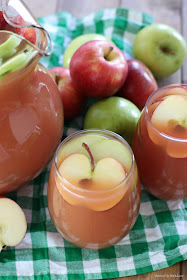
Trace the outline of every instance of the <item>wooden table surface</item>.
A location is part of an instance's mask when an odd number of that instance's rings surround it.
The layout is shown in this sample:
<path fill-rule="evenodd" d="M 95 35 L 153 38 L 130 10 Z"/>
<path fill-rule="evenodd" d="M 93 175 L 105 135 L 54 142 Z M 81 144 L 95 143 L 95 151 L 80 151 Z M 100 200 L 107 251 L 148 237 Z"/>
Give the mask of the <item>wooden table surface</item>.
<path fill-rule="evenodd" d="M 169 25 L 173 27 L 179 31 L 184 36 L 187 42 L 187 0 L 23 0 L 37 17 L 44 16 L 58 12 L 63 11 L 67 11 L 71 13 L 77 17 L 81 17 L 96 11 L 100 9 L 107 8 L 121 7 L 131 9 L 135 9 L 146 12 L 152 15 L 156 23 L 164 23 Z M 118 278 L 121 280 L 155 280 L 153 279 L 163 280 L 167 279 L 172 280 L 187 280 L 187 261 L 183 261 L 185 262 L 178 263 L 168 268 L 157 271 L 136 276 L 124 277 Z M 187 83 L 187 58 L 183 66 L 183 67 L 174 74 L 164 79 L 158 81 L 159 86 L 175 83 Z"/>

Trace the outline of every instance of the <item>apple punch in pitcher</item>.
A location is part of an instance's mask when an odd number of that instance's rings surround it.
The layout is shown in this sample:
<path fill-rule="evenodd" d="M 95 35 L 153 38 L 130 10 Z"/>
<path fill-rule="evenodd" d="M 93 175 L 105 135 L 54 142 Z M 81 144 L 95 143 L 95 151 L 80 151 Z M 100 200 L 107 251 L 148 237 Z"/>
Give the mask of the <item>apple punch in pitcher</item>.
<path fill-rule="evenodd" d="M 135 222 L 139 213 L 140 199 L 140 187 L 136 163 L 131 148 L 122 137 L 110 131 L 89 129 L 77 132 L 67 137 L 60 145 L 55 154 L 50 173 L 48 188 L 48 206 L 51 217 L 55 226 L 65 239 L 80 247 L 91 249 L 99 249 L 111 246 L 121 240 L 124 236 L 128 234 Z"/>
<path fill-rule="evenodd" d="M 178 84 L 180 85 L 170 85 L 157 90 L 148 99 L 137 126 L 133 143 L 133 149 L 139 170 L 140 180 L 145 188 L 152 194 L 157 197 L 163 199 L 171 200 L 187 198 L 187 85 Z"/>
<path fill-rule="evenodd" d="M 22 1 L 16 0 L 2 0 L 0 8 L 0 132 L 0 194 L 6 193 L 14 190 L 26 184 L 38 175 L 46 166 L 52 157 L 61 140 L 63 128 L 63 111 L 58 89 L 55 83 L 45 68 L 38 63 L 40 58 L 50 54 L 51 50 L 51 45 L 49 35 L 41 26 Z"/>

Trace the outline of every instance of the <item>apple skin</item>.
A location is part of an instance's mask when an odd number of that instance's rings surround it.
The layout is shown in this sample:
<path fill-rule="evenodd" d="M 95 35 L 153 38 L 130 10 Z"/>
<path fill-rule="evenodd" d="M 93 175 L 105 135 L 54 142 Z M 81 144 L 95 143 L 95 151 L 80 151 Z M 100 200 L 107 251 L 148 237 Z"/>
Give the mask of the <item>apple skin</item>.
<path fill-rule="evenodd" d="M 92 33 L 88 33 L 90 34 L 84 34 L 77 37 L 72 41 L 71 42 L 67 47 L 64 53 L 63 62 L 63 67 L 69 68 L 69 66 L 71 58 L 77 49 L 85 43 L 94 40 L 102 40 L 107 41 L 112 43 L 112 41 L 106 37 L 100 34 Z"/>
<path fill-rule="evenodd" d="M 131 60 L 127 60 L 128 66 L 128 73 L 125 82 L 122 87 L 119 91 L 118 95 L 125 98 L 129 100 L 133 103 L 141 110 L 143 109 L 148 98 L 154 91 L 158 89 L 158 85 L 153 75 L 146 65 L 140 61 L 135 59 L 129 59 Z"/>
<path fill-rule="evenodd" d="M 84 129 L 96 128 L 109 130 L 119 134 L 131 145 L 136 126 L 140 116 L 140 110 L 130 101 L 122 97 L 113 96 L 108 98 L 97 101 L 90 106 L 85 116 L 84 121 Z"/>
<path fill-rule="evenodd" d="M 0 14 L 0 30 L 5 30 L 10 31 L 17 34 L 22 36 L 33 44 L 35 44 L 37 40 L 37 37 L 35 28 L 21 28 L 12 26 L 6 22 L 5 18 L 4 17 L 2 11 Z M 18 15 L 14 18 L 13 22 L 14 24 L 22 26 L 26 25 L 26 23 L 24 19 L 19 15 Z"/>
<path fill-rule="evenodd" d="M 65 120 L 70 120 L 81 114 L 82 111 L 87 102 L 87 97 L 84 97 L 86 96 L 80 94 L 75 88 L 72 81 L 70 74 L 70 72 L 68 68 L 60 67 L 54 67 L 50 69 L 49 68 L 49 72 L 57 84 L 62 102 L 63 105 L 64 117 Z"/>
<path fill-rule="evenodd" d="M 108 97 L 115 94 L 123 84 L 126 78 L 128 70 L 127 62 L 125 57 L 121 50 L 113 44 L 106 41 L 95 40 L 86 43 L 77 50 L 72 57 L 70 64 L 70 73 L 76 89 L 80 91 L 84 95 L 92 97 Z"/>
<path fill-rule="evenodd" d="M 4 246 L 9 246 L 14 247 L 20 243 L 23 239 L 26 233 L 27 229 L 27 223 L 25 215 L 23 211 L 19 205 L 13 200 L 9 198 L 2 196 L 0 196 L 0 223 L 1 227 L 0 236 L 0 253 Z"/>
<path fill-rule="evenodd" d="M 168 76 L 172 74 L 178 70 L 182 65 L 186 56 L 187 50 L 187 46 L 185 41 L 181 34 L 176 30 L 168 25 L 162 24 L 153 24 L 141 29 L 137 34 L 133 46 L 133 54 L 135 58 L 141 61 L 150 69 L 153 74 L 155 78 L 163 78 Z"/>

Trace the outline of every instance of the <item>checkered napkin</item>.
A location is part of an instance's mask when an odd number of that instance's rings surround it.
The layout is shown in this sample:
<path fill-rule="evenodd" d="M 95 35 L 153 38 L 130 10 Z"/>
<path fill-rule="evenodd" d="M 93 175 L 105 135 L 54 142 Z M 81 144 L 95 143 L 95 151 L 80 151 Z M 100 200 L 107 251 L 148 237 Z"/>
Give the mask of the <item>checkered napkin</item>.
<path fill-rule="evenodd" d="M 117 278 L 115 277 L 134 275 L 149 272 L 173 265 L 175 263 L 187 259 L 187 200 L 181 201 L 162 201 L 150 195 L 143 189 L 142 194 L 140 212 L 136 224 L 128 235 L 116 245 L 106 249 L 100 250 L 91 250 L 78 248 L 64 240 L 56 230 L 50 218 L 47 206 L 47 185 L 50 166 L 45 171 L 28 185 L 14 193 L 7 195 L 19 203 L 25 212 L 28 224 L 28 231 L 23 241 L 15 248 L 9 248 L 0 254 L 0 280 L 70 280 L 97 279 Z M 87 16 L 82 19 L 77 19 L 65 12 L 46 17 L 40 19 L 41 24 L 47 29 L 50 34 L 53 45 L 53 54 L 48 58 L 43 58 L 42 63 L 48 68 L 62 64 L 64 50 L 73 38 L 84 33 L 100 33 L 112 39 L 118 47 L 124 51 L 127 58 L 132 57 L 131 48 L 134 39 L 137 32 L 144 26 L 152 23 L 152 19 L 149 15 L 135 11 L 130 11 L 123 9 L 106 9 Z M 73 121 L 65 123 L 64 137 L 78 129 L 82 129 L 82 116 Z"/>

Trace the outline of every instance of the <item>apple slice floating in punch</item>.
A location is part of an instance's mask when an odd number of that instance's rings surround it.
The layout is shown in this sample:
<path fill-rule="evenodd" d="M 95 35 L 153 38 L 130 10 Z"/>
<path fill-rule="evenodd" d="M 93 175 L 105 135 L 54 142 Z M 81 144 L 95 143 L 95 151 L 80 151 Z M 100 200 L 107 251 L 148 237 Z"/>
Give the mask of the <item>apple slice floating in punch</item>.
<path fill-rule="evenodd" d="M 112 158 L 103 158 L 98 161 L 96 165 L 92 176 L 93 180 L 94 189 L 102 190 L 103 189 L 110 188 L 115 186 L 121 182 L 125 179 L 126 175 L 125 171 L 122 165 L 116 160 Z"/>
<path fill-rule="evenodd" d="M 179 95 L 170 95 L 164 99 L 155 109 L 151 118 L 151 122 L 157 130 L 169 136 L 166 139 L 158 134 L 151 132 L 153 130 L 149 130 L 149 134 L 153 142 L 164 147 L 170 156 L 180 158 L 187 157 L 187 141 L 185 141 L 187 138 L 187 97 Z M 179 141 L 172 139 L 173 137 L 179 139 Z"/>
<path fill-rule="evenodd" d="M 27 229 L 27 224 L 24 212 L 23 211 L 19 205 L 14 201 L 8 198 L 4 197 L 0 197 L 0 252 L 4 247 L 9 246 L 15 246 L 19 244 L 23 239 L 26 233 Z"/>
<path fill-rule="evenodd" d="M 58 153 L 57 167 L 58 165 L 59 167 L 59 163 L 68 156 L 75 153 L 79 153 L 83 150 L 86 150 L 82 148 L 82 143 L 86 143 L 89 146 L 96 142 L 100 141 L 104 139 L 107 139 L 103 136 L 94 134 L 90 135 L 92 134 L 88 135 L 87 135 L 80 137 L 79 137 L 75 140 L 69 141 L 71 142 L 61 148 Z"/>
<path fill-rule="evenodd" d="M 59 168 L 59 171 L 62 176 L 63 177 L 69 182 L 72 184 L 79 185 L 82 180 L 87 180 L 91 179 L 92 174 L 90 161 L 89 160 L 86 156 L 78 153 L 77 153 L 69 155 L 64 161 L 63 160 Z"/>
<path fill-rule="evenodd" d="M 101 211 L 107 210 L 115 205 L 120 201 L 124 194 L 124 184 L 120 185 L 122 186 L 116 190 L 114 187 L 120 184 L 126 177 L 126 172 L 121 163 L 116 160 L 112 158 L 102 158 L 96 164 L 91 151 L 87 145 L 84 142 L 83 145 L 86 149 L 90 155 L 90 159 L 86 156 L 82 154 L 72 154 L 65 159 L 61 164 L 59 168 L 59 171 L 62 177 L 69 181 L 69 183 L 76 185 L 78 187 L 71 192 L 71 186 L 65 182 L 63 182 L 64 188 L 57 185 L 60 192 L 64 199 L 71 204 L 76 205 L 84 205 L 92 210 Z M 98 191 L 100 190 L 106 190 L 107 192 L 99 193 L 94 191 Z M 82 194 L 82 190 L 89 191 Z"/>
<path fill-rule="evenodd" d="M 20 69 L 26 65 L 29 61 L 35 54 L 35 52 L 30 50 L 30 47 L 29 49 L 25 49 L 25 50 L 21 52 L 9 59 L 4 63 L 0 66 L 0 76 L 5 74 L 8 73 L 16 71 Z"/>
<path fill-rule="evenodd" d="M 127 148 L 126 148 L 119 142 L 115 140 L 104 139 L 96 142 L 89 146 L 92 152 L 92 154 L 96 163 L 103 158 L 112 158 L 119 162 L 124 168 L 128 173 L 132 165 L 132 158 L 130 153 Z M 80 152 L 88 156 L 88 154 L 86 150 L 84 149 Z"/>
<path fill-rule="evenodd" d="M 73 184 L 75 184 L 83 188 L 87 188 L 86 183 L 88 184 L 88 190 L 92 184 L 93 189 L 103 189 L 107 188 L 112 187 L 124 180 L 126 176 L 124 169 L 121 164 L 112 158 L 104 158 L 98 161 L 98 162 L 92 170 L 91 164 L 88 158 L 84 155 L 76 153 L 78 154 L 73 154 L 67 157 L 61 164 L 59 168 L 60 174 L 68 181 Z M 89 182 L 90 179 L 90 184 Z"/>
<path fill-rule="evenodd" d="M 16 54 L 16 49 L 19 45 L 21 43 L 21 39 L 13 35 L 11 35 L 5 42 L 0 45 L 0 58 L 4 58 L 2 59 L 12 56 L 15 52 Z"/>

